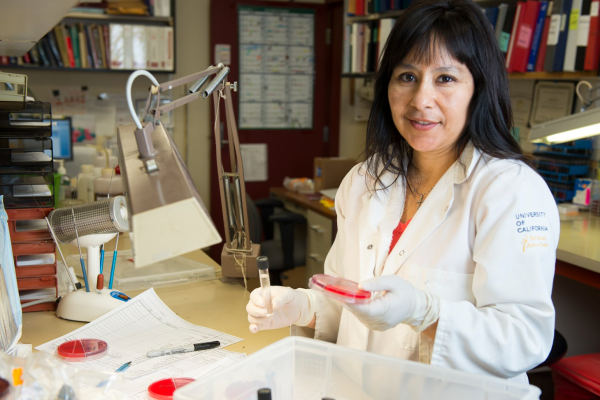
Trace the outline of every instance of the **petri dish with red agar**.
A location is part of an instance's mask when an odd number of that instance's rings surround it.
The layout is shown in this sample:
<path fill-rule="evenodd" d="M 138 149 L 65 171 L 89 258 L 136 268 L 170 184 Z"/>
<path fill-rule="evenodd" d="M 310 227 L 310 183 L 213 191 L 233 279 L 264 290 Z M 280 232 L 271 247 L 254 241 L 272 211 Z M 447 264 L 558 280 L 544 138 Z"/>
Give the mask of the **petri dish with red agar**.
<path fill-rule="evenodd" d="M 173 395 L 175 391 L 179 388 L 184 386 L 196 380 L 195 379 L 189 378 L 168 378 L 161 380 L 157 381 L 148 386 L 148 394 L 149 398 L 157 400 L 169 400 L 173 399 Z"/>
<path fill-rule="evenodd" d="M 86 338 L 84 339 L 77 339 L 66 342 L 58 346 L 56 351 L 57 355 L 69 362 L 84 362 L 98 359 L 108 354 L 109 347 L 106 341 L 98 339 Z"/>
<path fill-rule="evenodd" d="M 358 304 L 369 304 L 372 300 L 372 292 L 362 290 L 358 288 L 358 283 L 343 278 L 322 274 L 315 274 L 309 280 L 309 287 L 314 290 L 317 291 L 330 298 L 347 303 Z"/>

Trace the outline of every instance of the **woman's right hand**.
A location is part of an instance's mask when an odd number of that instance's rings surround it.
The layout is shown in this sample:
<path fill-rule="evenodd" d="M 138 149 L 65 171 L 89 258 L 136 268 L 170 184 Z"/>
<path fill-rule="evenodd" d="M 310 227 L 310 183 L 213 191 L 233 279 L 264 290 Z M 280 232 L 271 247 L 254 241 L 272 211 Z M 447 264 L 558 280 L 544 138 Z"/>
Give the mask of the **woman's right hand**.
<path fill-rule="evenodd" d="M 302 290 L 279 286 L 272 286 L 271 290 L 273 313 L 271 316 L 267 316 L 267 312 L 260 288 L 253 290 L 250 296 L 250 300 L 246 307 L 248 314 L 249 328 L 252 333 L 267 329 L 276 329 L 286 327 L 293 325 L 306 326 L 311 322 L 314 316 L 314 305 L 312 308 L 307 294 Z"/>

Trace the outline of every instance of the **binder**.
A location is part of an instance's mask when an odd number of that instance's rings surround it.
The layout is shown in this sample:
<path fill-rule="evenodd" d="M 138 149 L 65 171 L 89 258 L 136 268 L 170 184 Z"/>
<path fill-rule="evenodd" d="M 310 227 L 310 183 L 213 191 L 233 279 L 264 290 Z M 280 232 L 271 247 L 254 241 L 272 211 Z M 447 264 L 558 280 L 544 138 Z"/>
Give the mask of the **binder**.
<path fill-rule="evenodd" d="M 572 0 L 563 0 L 563 10 L 561 14 L 561 28 L 556 49 L 555 57 L 553 67 L 553 71 L 558 72 L 563 70 L 563 68 L 566 50 L 568 33 L 570 16 L 572 4 Z"/>
<path fill-rule="evenodd" d="M 54 32 L 53 30 L 50 30 L 47 35 L 50 53 L 53 57 L 55 66 L 62 67 L 64 66 L 62 60 L 62 59 L 57 46 L 57 43 Z"/>
<path fill-rule="evenodd" d="M 80 68 L 82 67 L 81 62 L 81 58 L 79 40 L 79 34 L 76 26 L 72 25 L 71 27 L 70 25 L 70 36 L 72 44 L 72 48 L 74 57 L 75 65 L 76 68 Z"/>
<path fill-rule="evenodd" d="M 588 44 L 586 52 L 586 57 L 584 63 L 584 70 L 589 70 L 593 71 L 598 69 L 600 53 L 600 43 L 599 10 L 600 0 L 594 0 L 591 2 L 590 13 L 590 29 L 588 39 Z"/>
<path fill-rule="evenodd" d="M 571 11 L 569 15 L 568 26 L 568 30 L 565 53 L 563 67 L 563 71 L 575 71 L 575 66 L 578 40 L 579 18 L 582 6 L 582 0 L 572 0 Z"/>
<path fill-rule="evenodd" d="M 520 21 L 517 32 L 517 35 L 514 42 L 512 60 L 511 59 L 512 71 L 519 72 L 526 72 L 527 68 L 527 64 L 532 44 L 535 29 L 541 5 L 539 1 L 533 0 L 528 0 L 524 6 L 524 13 L 522 8 Z"/>
<path fill-rule="evenodd" d="M 590 23 L 590 18 L 591 0 L 582 0 L 581 12 L 579 19 L 578 30 L 577 45 L 575 61 L 575 71 L 584 71 L 585 58 L 589 33 Z"/>
<path fill-rule="evenodd" d="M 512 25 L 512 29 L 510 35 L 510 39 L 506 55 L 506 67 L 509 72 L 513 72 L 514 68 L 513 53 L 516 35 L 523 15 L 526 2 L 518 1 L 515 13 L 515 17 Z"/>
<path fill-rule="evenodd" d="M 548 35 L 546 42 L 546 52 L 543 67 L 543 71 L 553 71 L 553 67 L 556 50 L 559 39 L 559 36 L 561 28 L 561 19 L 563 8 L 563 0 L 554 0 L 551 13 Z"/>
<path fill-rule="evenodd" d="M 66 43 L 63 30 L 62 25 L 58 25 L 53 28 L 55 38 L 61 61 L 64 67 L 70 67 L 70 63 L 66 47 Z"/>
<path fill-rule="evenodd" d="M 61 25 L 63 36 L 65 40 L 65 46 L 67 53 L 69 65 L 72 68 L 76 67 L 75 66 L 75 62 L 73 48 L 71 39 L 69 35 L 69 31 L 66 26 L 62 25 Z"/>
<path fill-rule="evenodd" d="M 531 49 L 527 66 L 527 71 L 530 72 L 534 71 L 541 44 L 542 33 L 545 19 L 547 14 L 548 2 L 546 1 L 542 1 L 539 8 L 537 21 L 535 25 L 534 35 L 532 40 Z"/>
<path fill-rule="evenodd" d="M 546 57 L 548 37 L 552 15 L 553 14 L 554 2 L 549 0 L 546 16 L 544 22 L 540 44 L 539 51 L 537 58 L 535 67 L 535 71 L 543 71 Z"/>

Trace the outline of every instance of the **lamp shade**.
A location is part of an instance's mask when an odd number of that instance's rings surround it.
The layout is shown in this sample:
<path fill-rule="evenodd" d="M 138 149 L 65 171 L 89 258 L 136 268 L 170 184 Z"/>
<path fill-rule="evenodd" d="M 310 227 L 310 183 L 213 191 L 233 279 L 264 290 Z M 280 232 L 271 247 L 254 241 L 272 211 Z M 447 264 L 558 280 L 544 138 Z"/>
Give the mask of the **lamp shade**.
<path fill-rule="evenodd" d="M 564 117 L 541 124 L 533 126 L 529 135 L 529 140 L 533 142 L 540 142 L 550 144 L 555 144 L 567 142 L 600 134 L 600 107 Z"/>

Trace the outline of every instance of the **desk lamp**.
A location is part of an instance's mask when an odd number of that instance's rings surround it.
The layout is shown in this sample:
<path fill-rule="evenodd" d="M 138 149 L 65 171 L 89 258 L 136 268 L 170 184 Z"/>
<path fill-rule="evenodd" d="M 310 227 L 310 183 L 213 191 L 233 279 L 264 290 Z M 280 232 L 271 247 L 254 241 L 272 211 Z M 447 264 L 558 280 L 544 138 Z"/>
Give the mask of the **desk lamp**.
<path fill-rule="evenodd" d="M 580 139 L 600 134 L 600 108 L 587 110 L 595 101 L 600 100 L 600 97 L 591 97 L 591 93 L 600 88 L 600 86 L 593 87 L 588 81 L 582 81 L 578 83 L 575 91 L 582 104 L 580 113 L 575 114 L 549 121 L 532 127 L 529 136 L 529 140 L 534 143 L 557 144 Z M 580 94 L 579 90 L 582 85 L 588 86 L 587 100 Z"/>
<path fill-rule="evenodd" d="M 195 250 L 219 243 L 221 239 L 197 191 L 175 144 L 161 124 L 161 115 L 201 97 L 206 100 L 212 93 L 216 115 L 214 126 L 217 152 L 218 173 L 226 239 L 222 257 L 223 276 L 258 276 L 256 261 L 260 247 L 250 242 L 242 161 L 231 97 L 233 91 L 237 91 L 237 83 L 225 82 L 230 69 L 220 64 L 187 76 L 160 84 L 152 74 L 143 70 L 133 72 L 127 81 L 126 94 L 127 102 L 134 124 L 118 127 L 118 141 L 121 159 L 120 168 L 127 190 L 127 199 L 132 231 L 131 236 L 135 267 L 139 268 Z M 152 83 L 146 104 L 145 113 L 153 119 L 142 125 L 133 107 L 131 96 L 132 83 L 138 76 L 146 76 Z M 231 172 L 225 172 L 221 158 L 219 126 L 219 109 L 221 97 L 224 99 L 230 147 Z M 186 96 L 160 106 L 161 92 L 192 82 Z M 156 104 L 156 108 L 150 109 L 151 104 Z"/>

